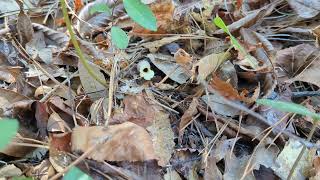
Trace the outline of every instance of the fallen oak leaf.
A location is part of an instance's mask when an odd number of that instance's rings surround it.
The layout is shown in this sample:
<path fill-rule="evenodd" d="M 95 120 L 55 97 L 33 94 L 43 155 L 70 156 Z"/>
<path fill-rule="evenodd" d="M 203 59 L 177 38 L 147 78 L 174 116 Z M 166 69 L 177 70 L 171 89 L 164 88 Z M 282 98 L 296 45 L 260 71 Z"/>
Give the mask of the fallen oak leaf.
<path fill-rule="evenodd" d="M 109 137 L 109 140 L 107 141 L 89 155 L 88 158 L 101 162 L 105 160 L 108 161 L 128 161 L 132 162 L 139 161 L 153 160 L 157 159 L 154 150 L 152 143 L 151 138 L 147 131 L 142 127 L 130 122 L 126 122 L 118 125 L 111 125 L 106 128 L 101 126 L 83 127 L 77 127 L 73 130 L 71 139 L 72 147 L 72 151 L 77 151 L 84 152 L 96 144 L 98 140 L 104 138 Z"/>

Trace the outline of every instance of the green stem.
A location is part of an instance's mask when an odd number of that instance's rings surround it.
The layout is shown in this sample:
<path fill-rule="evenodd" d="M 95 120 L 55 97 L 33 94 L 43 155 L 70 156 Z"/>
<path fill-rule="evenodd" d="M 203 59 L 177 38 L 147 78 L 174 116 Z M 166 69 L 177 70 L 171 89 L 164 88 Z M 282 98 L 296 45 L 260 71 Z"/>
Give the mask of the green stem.
<path fill-rule="evenodd" d="M 75 35 L 72 28 L 70 20 L 68 16 L 67 8 L 66 7 L 65 0 L 60 0 L 61 5 L 63 13 L 64 20 L 65 22 L 70 35 L 71 40 L 78 56 L 79 56 L 79 60 L 80 60 L 84 67 L 88 72 L 90 76 L 91 76 L 97 81 L 104 86 L 107 87 L 106 81 L 102 79 L 101 79 L 96 75 L 94 71 L 87 62 L 83 54 L 75 37 Z"/>

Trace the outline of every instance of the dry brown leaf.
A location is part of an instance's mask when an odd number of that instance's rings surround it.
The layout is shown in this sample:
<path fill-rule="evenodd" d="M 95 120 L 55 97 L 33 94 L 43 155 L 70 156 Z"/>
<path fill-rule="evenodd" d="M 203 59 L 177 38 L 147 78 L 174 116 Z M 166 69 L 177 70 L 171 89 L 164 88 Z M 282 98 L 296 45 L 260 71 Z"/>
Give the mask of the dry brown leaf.
<path fill-rule="evenodd" d="M 71 132 L 66 132 L 68 133 L 50 133 L 49 135 L 50 149 L 54 149 L 58 151 L 71 152 Z"/>
<path fill-rule="evenodd" d="M 50 92 L 53 88 L 52 88 L 48 86 L 40 86 L 35 90 L 34 97 L 39 98 L 40 95 L 44 95 Z"/>
<path fill-rule="evenodd" d="M 187 64 L 191 63 L 192 59 L 190 55 L 191 54 L 188 54 L 185 50 L 180 48 L 181 49 L 177 49 L 179 50 L 175 52 L 174 57 L 174 58 L 178 64 L 183 65 L 189 65 Z"/>
<path fill-rule="evenodd" d="M 309 44 L 301 44 L 296 46 L 283 49 L 277 52 L 276 57 L 276 65 L 281 67 L 284 71 L 279 75 L 289 76 L 289 77 L 294 75 L 297 73 L 302 71 L 305 65 L 307 65 L 309 61 L 313 59 L 318 55 L 317 51 L 318 52 L 317 48 Z"/>
<path fill-rule="evenodd" d="M 111 16 L 107 13 L 97 13 L 99 12 L 94 13 L 90 13 L 91 8 L 98 4 L 103 3 L 104 3 L 109 7 L 113 7 L 117 1 L 115 0 L 96 0 L 96 1 L 89 3 L 83 7 L 79 13 L 76 24 L 76 28 L 82 38 L 93 35 L 94 31 L 99 30 L 103 31 L 103 27 L 107 26 L 107 24 L 113 20 L 113 17 Z M 115 17 L 119 17 L 124 11 L 123 5 L 121 4 L 116 6 L 112 9 L 113 15 Z"/>
<path fill-rule="evenodd" d="M 61 51 L 65 50 L 68 46 L 69 45 L 70 37 L 64 33 L 62 32 L 57 31 L 43 25 L 35 23 L 32 23 L 33 28 L 37 31 L 39 32 L 39 31 L 43 33 L 47 42 L 50 41 L 50 44 L 46 44 L 48 47 L 48 45 L 52 46 L 52 45 L 56 47 L 56 49 L 55 50 L 60 52 Z"/>
<path fill-rule="evenodd" d="M 102 85 L 90 75 L 82 63 L 79 61 L 78 67 L 80 80 L 86 94 L 87 92 L 88 94 L 88 96 L 92 99 L 94 100 L 99 98 L 105 96 L 105 89 L 107 88 Z M 92 65 L 89 65 L 94 71 L 96 75 L 97 76 L 101 79 L 103 80 L 105 79 L 103 74 L 100 71 L 100 69 Z"/>
<path fill-rule="evenodd" d="M 125 97 L 124 101 L 125 108 L 123 112 L 117 114 L 111 119 L 110 123 L 120 123 L 125 121 L 129 121 L 134 123 L 147 129 L 150 133 L 152 140 L 153 147 L 155 150 L 155 154 L 158 158 L 158 164 L 161 166 L 165 166 L 169 161 L 174 148 L 174 134 L 171 128 L 170 120 L 168 114 L 164 112 L 160 106 L 153 104 L 147 100 L 143 94 L 139 94 L 141 95 L 129 96 Z"/>
<path fill-rule="evenodd" d="M 210 156 L 209 156 L 207 160 L 206 167 L 205 166 L 204 180 L 220 180 L 224 179 L 222 178 L 222 174 L 216 164 L 217 162 L 215 158 L 216 157 Z"/>
<path fill-rule="evenodd" d="M 299 74 L 293 78 L 288 80 L 288 81 L 286 82 L 291 83 L 295 81 L 301 81 L 313 84 L 319 87 L 320 87 L 320 59 L 318 58 L 317 58 L 305 69 Z"/>
<path fill-rule="evenodd" d="M 55 149 L 50 149 L 49 160 L 54 169 L 58 172 L 62 172 L 72 161 L 72 160 L 69 154 L 63 151 L 58 151 Z"/>
<path fill-rule="evenodd" d="M 70 131 L 70 129 L 63 119 L 60 117 L 58 113 L 54 112 L 50 115 L 50 116 L 48 120 L 47 127 L 48 132 L 57 133 L 57 132 L 60 133 L 62 132 L 63 133 L 67 132 L 69 129 Z"/>
<path fill-rule="evenodd" d="M 16 102 L 22 101 L 25 100 L 30 100 L 29 98 L 13 91 L 5 89 L 0 88 L 0 109 L 2 113 L 6 114 L 6 112 L 10 106 Z M 4 117 L 3 116 L 3 114 L 0 114 L 0 116 Z"/>
<path fill-rule="evenodd" d="M 169 44 L 180 39 L 182 39 L 181 36 L 177 35 L 177 36 L 166 37 L 159 39 L 161 40 L 157 40 L 150 42 L 146 42 L 142 44 L 141 45 L 141 46 L 147 48 L 152 53 L 156 53 L 160 47 L 164 45 Z"/>
<path fill-rule="evenodd" d="M 33 166 L 32 166 L 27 170 L 26 175 L 29 177 L 31 177 L 35 175 L 35 174 L 39 175 L 36 177 L 39 178 L 41 180 L 45 180 L 49 179 L 49 177 L 53 176 L 55 173 L 54 169 L 51 164 L 49 160 L 47 159 L 45 160 L 43 160 L 39 165 Z"/>
<path fill-rule="evenodd" d="M 166 0 L 151 4 L 151 7 L 150 7 L 155 16 L 157 20 L 157 31 L 151 31 L 146 29 L 142 27 L 137 24 L 134 25 L 133 29 L 133 33 L 146 34 L 164 34 L 170 32 L 172 23 L 173 21 L 173 15 L 175 7 L 172 0 Z"/>
<path fill-rule="evenodd" d="M 101 126 L 85 127 L 77 127 L 73 130 L 72 137 L 72 150 L 84 152 L 93 146 L 101 139 L 109 137 L 109 139 L 103 144 L 89 155 L 89 158 L 101 162 L 105 160 L 108 161 L 131 161 L 129 162 L 140 161 L 152 160 L 157 159 L 154 150 L 151 138 L 147 131 L 142 127 L 130 122 L 126 122 L 118 125 L 111 125 L 106 128 Z"/>
<path fill-rule="evenodd" d="M 318 0 L 307 0 L 309 1 L 303 0 L 288 0 L 288 2 L 292 9 L 301 17 L 306 19 L 314 17 L 319 14 L 320 10 L 320 1 Z"/>
<path fill-rule="evenodd" d="M 171 56 L 159 54 L 148 54 L 147 56 L 154 65 L 160 70 L 164 73 L 171 79 L 176 82 L 180 84 L 183 84 L 187 82 L 187 81 L 191 76 L 191 72 L 189 72 L 189 70 L 174 62 L 175 61 Z M 171 60 L 173 61 L 168 61 Z"/>
<path fill-rule="evenodd" d="M 310 171 L 313 171 L 313 175 L 310 175 L 313 177 L 310 177 L 310 180 L 315 180 L 320 179 L 320 158 L 319 156 L 315 156 L 317 157 L 314 157 L 313 162 L 313 169 Z"/>
<path fill-rule="evenodd" d="M 174 145 L 175 147 L 174 138 L 174 134 L 172 130 L 170 122 L 169 115 L 162 110 L 158 110 L 157 112 L 156 110 L 155 118 L 151 126 L 147 127 L 147 130 L 150 132 L 152 140 L 154 151 L 156 155 L 158 158 L 158 165 L 163 167 L 167 165 L 168 165 L 171 155 L 174 151 Z"/>
<path fill-rule="evenodd" d="M 145 97 L 141 94 L 139 95 L 129 95 L 124 98 L 123 102 L 125 107 L 123 113 L 114 115 L 110 121 L 110 123 L 122 123 L 128 121 L 132 122 L 136 124 L 145 128 L 151 125 L 153 122 L 156 116 L 156 112 L 159 108 L 158 107 L 153 105 L 146 101 Z"/>
<path fill-rule="evenodd" d="M 12 83 L 16 82 L 16 77 L 14 77 L 12 73 L 7 69 L 10 67 L 4 67 L 0 66 L 0 80 L 4 81 L 8 83 Z"/>
<path fill-rule="evenodd" d="M 23 46 L 30 41 L 33 37 L 34 31 L 32 25 L 32 23 L 28 15 L 25 14 L 23 10 L 23 3 L 21 2 L 19 3 L 18 3 L 20 7 L 20 12 L 18 16 L 17 25 L 17 29 L 20 42 Z M 19 2 L 18 0 L 17 2 Z"/>
<path fill-rule="evenodd" d="M 76 0 L 74 1 L 75 7 L 74 6 L 75 12 L 77 12 L 83 7 L 83 3 L 82 0 Z"/>
<path fill-rule="evenodd" d="M 198 63 L 194 64 L 196 65 L 194 66 L 198 68 L 198 73 L 199 73 L 197 77 L 198 81 L 201 81 L 206 79 L 208 75 L 209 75 L 217 70 L 221 64 L 229 58 L 231 54 L 228 52 L 224 52 L 216 54 L 211 54 L 200 59 Z"/>
<path fill-rule="evenodd" d="M 221 95 L 230 100 L 239 100 L 241 101 L 245 99 L 245 97 L 240 95 L 239 94 L 237 90 L 233 88 L 233 86 L 229 83 L 222 80 L 217 76 L 215 75 L 213 75 L 213 77 L 210 83 L 211 87 L 220 93 L 220 95 Z"/>
<path fill-rule="evenodd" d="M 190 105 L 189 104 L 189 108 L 186 110 L 181 118 L 179 126 L 179 139 L 181 140 L 182 137 L 184 133 L 184 129 L 191 123 L 193 116 L 197 114 L 197 111 L 198 113 L 197 107 L 199 103 L 197 98 L 193 98 L 193 99 Z"/>

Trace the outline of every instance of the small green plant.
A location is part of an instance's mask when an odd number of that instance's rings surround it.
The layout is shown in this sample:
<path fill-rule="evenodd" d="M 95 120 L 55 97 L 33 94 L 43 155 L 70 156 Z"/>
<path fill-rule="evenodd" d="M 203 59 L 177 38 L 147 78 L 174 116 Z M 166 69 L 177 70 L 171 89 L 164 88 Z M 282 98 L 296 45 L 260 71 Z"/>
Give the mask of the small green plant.
<path fill-rule="evenodd" d="M 112 39 L 111 39 L 113 44 L 117 46 L 117 47 L 121 49 L 125 49 L 128 45 L 129 41 L 128 37 L 124 31 L 121 28 L 114 26 L 111 29 L 111 35 Z"/>
<path fill-rule="evenodd" d="M 1 131 L 0 140 L 0 150 L 4 149 L 10 142 L 12 138 L 16 135 L 18 128 L 19 125 L 18 124 L 17 120 L 13 119 L 3 119 L 1 120 L 0 121 L 0 133 Z"/>
<path fill-rule="evenodd" d="M 107 13 L 107 15 L 111 15 L 112 14 L 112 10 L 104 3 L 99 3 L 95 4 L 91 7 L 90 12 L 90 14 L 99 13 Z"/>
<path fill-rule="evenodd" d="M 155 31 L 157 30 L 157 24 L 156 19 L 153 13 L 149 7 L 141 2 L 140 0 L 123 0 L 123 4 L 126 11 L 129 17 L 134 21 L 143 27 L 150 30 Z M 121 28 L 117 27 L 112 27 L 111 30 L 111 36 L 112 42 L 114 45 L 120 49 L 125 49 L 128 45 L 128 38 L 126 32 L 124 32 Z M 95 4 L 90 10 L 91 15 L 92 14 L 98 12 L 104 12 L 108 14 L 111 14 L 111 10 L 107 5 L 103 3 L 98 3 L 100 4 Z"/>
<path fill-rule="evenodd" d="M 63 178 L 65 180 L 79 180 L 77 179 L 86 180 L 92 180 L 92 178 L 90 176 L 83 172 L 79 169 L 76 167 L 72 167 L 65 175 Z"/>
<path fill-rule="evenodd" d="M 292 103 L 288 102 L 271 100 L 267 99 L 259 99 L 256 101 L 258 105 L 259 104 L 269 106 L 276 109 L 281 110 L 279 111 L 294 113 L 305 116 L 312 117 L 314 122 L 311 130 L 309 134 L 308 133 L 307 141 L 310 141 L 314 133 L 317 126 L 317 123 L 320 119 L 320 115 L 316 113 L 312 112 L 307 108 L 299 104 Z M 306 150 L 306 146 L 304 146 L 300 152 L 291 169 L 287 178 L 289 180 L 292 178 L 294 171 L 303 155 L 305 150 Z"/>
<path fill-rule="evenodd" d="M 216 16 L 213 21 L 216 26 L 217 26 L 230 36 L 230 40 L 233 47 L 243 55 L 253 69 L 257 69 L 258 68 L 258 64 L 257 60 L 248 53 L 246 51 L 241 45 L 238 41 L 230 32 L 228 28 L 222 19 L 218 16 Z"/>

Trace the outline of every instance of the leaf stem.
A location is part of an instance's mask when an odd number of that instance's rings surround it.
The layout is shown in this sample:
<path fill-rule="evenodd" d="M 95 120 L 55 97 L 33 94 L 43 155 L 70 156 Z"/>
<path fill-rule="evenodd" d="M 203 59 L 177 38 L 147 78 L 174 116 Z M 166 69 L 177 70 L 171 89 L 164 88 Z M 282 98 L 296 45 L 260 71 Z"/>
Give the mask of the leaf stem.
<path fill-rule="evenodd" d="M 75 36 L 74 32 L 73 32 L 70 20 L 68 16 L 67 7 L 66 9 L 66 4 L 65 0 L 60 0 L 61 5 L 63 13 L 64 20 L 66 24 L 68 31 L 70 35 L 71 40 L 74 47 L 81 63 L 83 64 L 84 68 L 88 71 L 89 75 L 93 77 L 93 78 L 101 84 L 106 87 L 108 86 L 105 80 L 99 78 L 94 71 L 87 62 L 80 48 Z"/>

